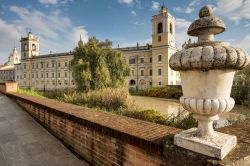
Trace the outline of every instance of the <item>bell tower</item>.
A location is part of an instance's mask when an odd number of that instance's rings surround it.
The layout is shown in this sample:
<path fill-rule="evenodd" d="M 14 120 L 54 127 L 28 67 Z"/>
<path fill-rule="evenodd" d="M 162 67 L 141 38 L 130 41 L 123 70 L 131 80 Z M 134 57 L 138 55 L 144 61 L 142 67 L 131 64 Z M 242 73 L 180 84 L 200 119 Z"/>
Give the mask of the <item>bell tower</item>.
<path fill-rule="evenodd" d="M 27 37 L 21 37 L 21 41 L 20 39 L 21 45 L 21 59 L 25 59 L 35 57 L 33 56 L 38 56 L 39 54 L 39 41 L 38 37 L 35 37 L 30 31 L 27 35 Z"/>
<path fill-rule="evenodd" d="M 173 85 L 177 83 L 177 77 L 175 72 L 171 70 L 168 63 L 169 63 L 169 59 L 171 55 L 175 53 L 177 49 L 175 46 L 175 21 L 174 17 L 170 14 L 168 8 L 163 4 L 158 14 L 153 16 L 152 17 L 152 60 L 153 58 L 152 64 L 152 68 L 154 77 L 152 77 L 152 83 L 154 87 L 159 87 L 169 85 Z"/>
<path fill-rule="evenodd" d="M 152 45 L 153 47 L 162 46 L 170 46 L 175 47 L 175 22 L 174 18 L 169 12 L 167 7 L 163 4 L 160 10 L 159 14 L 153 16 L 152 19 Z"/>

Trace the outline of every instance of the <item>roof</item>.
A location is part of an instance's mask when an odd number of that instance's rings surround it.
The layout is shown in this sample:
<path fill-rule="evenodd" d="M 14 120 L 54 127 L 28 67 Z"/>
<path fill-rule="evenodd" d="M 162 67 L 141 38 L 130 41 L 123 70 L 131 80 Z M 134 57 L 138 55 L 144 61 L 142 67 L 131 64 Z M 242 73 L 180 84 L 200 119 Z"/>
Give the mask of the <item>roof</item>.
<path fill-rule="evenodd" d="M 116 48 L 115 49 L 122 51 L 131 51 L 146 50 L 150 50 L 152 47 L 152 45 L 151 45 L 147 44 L 149 45 L 140 46 L 130 47 Z"/>
<path fill-rule="evenodd" d="M 54 57 L 65 56 L 69 56 L 73 55 L 73 52 L 69 51 L 71 52 L 58 53 L 50 54 L 41 55 L 32 57 L 31 59 L 38 59 L 43 58 Z M 26 58 L 24 59 L 28 59 L 30 58 Z"/>
<path fill-rule="evenodd" d="M 14 66 L 2 66 L 4 67 L 0 67 L 0 71 L 7 70 L 14 70 Z"/>

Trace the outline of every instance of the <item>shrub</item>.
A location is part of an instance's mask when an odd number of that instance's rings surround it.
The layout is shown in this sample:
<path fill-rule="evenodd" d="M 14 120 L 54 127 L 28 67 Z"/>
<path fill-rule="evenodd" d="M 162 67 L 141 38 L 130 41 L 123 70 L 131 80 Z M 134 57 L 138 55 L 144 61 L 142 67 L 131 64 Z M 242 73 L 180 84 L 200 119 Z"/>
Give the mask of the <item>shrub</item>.
<path fill-rule="evenodd" d="M 131 94 L 142 96 L 156 97 L 165 98 L 175 98 L 177 99 L 182 96 L 182 92 L 181 87 L 177 86 L 165 86 L 167 87 L 153 88 L 143 90 L 139 90 L 137 93 L 133 93 Z"/>

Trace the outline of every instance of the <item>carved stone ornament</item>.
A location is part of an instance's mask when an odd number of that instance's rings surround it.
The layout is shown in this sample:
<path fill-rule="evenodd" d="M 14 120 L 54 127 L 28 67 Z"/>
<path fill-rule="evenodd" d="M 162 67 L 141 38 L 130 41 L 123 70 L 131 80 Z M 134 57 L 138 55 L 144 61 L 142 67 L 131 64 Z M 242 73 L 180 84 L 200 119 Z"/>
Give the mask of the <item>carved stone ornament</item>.
<path fill-rule="evenodd" d="M 206 155 L 222 159 L 236 146 L 237 142 L 236 136 L 215 132 L 213 128 L 213 121 L 219 119 L 218 114 L 228 112 L 233 108 L 235 103 L 233 98 L 230 97 L 231 90 L 235 71 L 244 68 L 249 62 L 249 56 L 243 49 L 235 48 L 224 42 L 214 41 L 214 35 L 224 32 L 226 28 L 224 22 L 213 14 L 212 7 L 206 6 L 199 11 L 199 19 L 194 21 L 190 26 L 187 33 L 191 36 L 197 36 L 198 40 L 197 43 L 190 44 L 182 50 L 177 52 L 171 56 L 169 63 L 172 69 L 180 72 L 183 95 L 180 99 L 180 102 L 186 110 L 193 113 L 194 118 L 198 120 L 198 128 L 194 128 L 187 130 L 175 135 L 175 144 L 184 148 Z"/>

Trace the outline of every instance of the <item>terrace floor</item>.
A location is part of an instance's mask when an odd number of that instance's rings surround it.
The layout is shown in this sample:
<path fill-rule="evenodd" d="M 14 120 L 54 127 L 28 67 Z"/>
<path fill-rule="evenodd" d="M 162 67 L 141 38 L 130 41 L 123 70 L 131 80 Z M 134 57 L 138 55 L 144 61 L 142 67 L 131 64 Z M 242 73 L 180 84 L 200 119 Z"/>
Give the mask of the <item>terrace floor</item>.
<path fill-rule="evenodd" d="M 16 104 L 4 95 L 0 94 L 0 166 L 78 166 L 87 165 L 84 161 L 80 160 L 57 139 L 46 130 L 39 124 L 27 113 L 23 110 Z"/>

